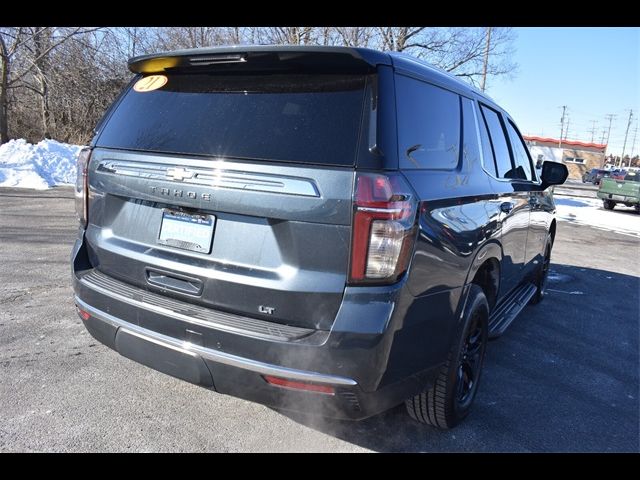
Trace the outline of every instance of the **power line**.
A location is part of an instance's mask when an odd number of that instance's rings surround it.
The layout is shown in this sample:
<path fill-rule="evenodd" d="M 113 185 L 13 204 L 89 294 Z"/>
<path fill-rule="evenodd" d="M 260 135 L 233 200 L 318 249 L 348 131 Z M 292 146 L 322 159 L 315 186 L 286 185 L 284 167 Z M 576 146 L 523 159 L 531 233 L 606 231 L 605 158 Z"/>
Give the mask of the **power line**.
<path fill-rule="evenodd" d="M 633 110 L 630 110 L 628 122 L 625 134 L 625 137 L 622 152 L 620 163 L 620 166 L 622 166 L 622 162 L 624 158 L 625 149 L 626 147 L 627 139 L 629 128 L 631 124 L 633 114 Z M 629 163 L 629 167 L 631 165 L 630 161 Z"/>

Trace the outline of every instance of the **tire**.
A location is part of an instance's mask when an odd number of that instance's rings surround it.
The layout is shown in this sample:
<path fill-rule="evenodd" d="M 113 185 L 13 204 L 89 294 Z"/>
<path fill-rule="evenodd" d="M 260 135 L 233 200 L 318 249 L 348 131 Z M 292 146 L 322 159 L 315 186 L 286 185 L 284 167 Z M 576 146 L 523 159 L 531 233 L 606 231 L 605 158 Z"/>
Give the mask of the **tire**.
<path fill-rule="evenodd" d="M 613 210 L 616 204 L 617 203 L 607 199 L 604 199 L 603 202 L 603 206 L 605 210 Z"/>
<path fill-rule="evenodd" d="M 549 270 L 552 245 L 551 237 L 548 235 L 545 245 L 544 255 L 542 263 L 536 275 L 536 291 L 529 303 L 533 305 L 539 304 L 544 298 L 546 289 Z"/>
<path fill-rule="evenodd" d="M 410 417 L 419 422 L 444 430 L 450 429 L 457 425 L 469 414 L 478 389 L 487 344 L 489 307 L 485 294 L 479 286 L 472 284 L 461 324 L 461 334 L 457 336 L 448 354 L 446 363 L 441 367 L 434 385 L 429 389 L 405 401 L 406 408 Z M 461 383 L 464 377 L 466 382 Z"/>

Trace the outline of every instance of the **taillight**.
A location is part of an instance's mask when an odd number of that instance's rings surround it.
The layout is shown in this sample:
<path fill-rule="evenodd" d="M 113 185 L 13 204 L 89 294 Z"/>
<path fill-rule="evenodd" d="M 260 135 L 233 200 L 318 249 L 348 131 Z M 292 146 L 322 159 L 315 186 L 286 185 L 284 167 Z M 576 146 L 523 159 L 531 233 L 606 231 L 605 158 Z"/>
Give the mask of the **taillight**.
<path fill-rule="evenodd" d="M 91 153 L 91 149 L 87 147 L 80 150 L 77 160 L 77 172 L 75 188 L 75 203 L 76 213 L 80 223 L 84 228 L 87 224 L 88 218 L 88 169 Z"/>
<path fill-rule="evenodd" d="M 386 175 L 367 173 L 357 173 L 356 180 L 352 241 L 351 247 L 350 284 L 373 283 L 393 283 L 406 271 L 413 248 L 417 202 L 415 195 L 403 177 L 397 174 Z"/>

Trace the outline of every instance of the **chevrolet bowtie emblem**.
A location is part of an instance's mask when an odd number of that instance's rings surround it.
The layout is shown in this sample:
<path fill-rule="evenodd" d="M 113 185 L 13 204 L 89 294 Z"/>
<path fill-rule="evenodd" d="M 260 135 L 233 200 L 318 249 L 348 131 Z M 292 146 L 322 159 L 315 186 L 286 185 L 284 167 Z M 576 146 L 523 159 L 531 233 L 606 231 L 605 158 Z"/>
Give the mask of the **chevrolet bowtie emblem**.
<path fill-rule="evenodd" d="M 173 180 L 178 181 L 182 181 L 185 179 L 189 179 L 194 176 L 194 172 L 185 170 L 184 168 L 168 168 L 166 172 L 167 177 Z"/>

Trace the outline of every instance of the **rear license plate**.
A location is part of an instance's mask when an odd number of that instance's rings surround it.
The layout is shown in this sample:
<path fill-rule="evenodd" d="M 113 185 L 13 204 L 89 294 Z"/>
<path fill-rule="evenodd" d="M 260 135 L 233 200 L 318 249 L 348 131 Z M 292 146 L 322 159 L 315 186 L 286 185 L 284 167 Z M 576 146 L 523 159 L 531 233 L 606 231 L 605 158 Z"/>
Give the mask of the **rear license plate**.
<path fill-rule="evenodd" d="M 215 222 L 215 216 L 199 214 L 194 214 L 164 209 L 158 241 L 159 244 L 166 245 L 177 248 L 203 253 L 210 253 Z"/>

